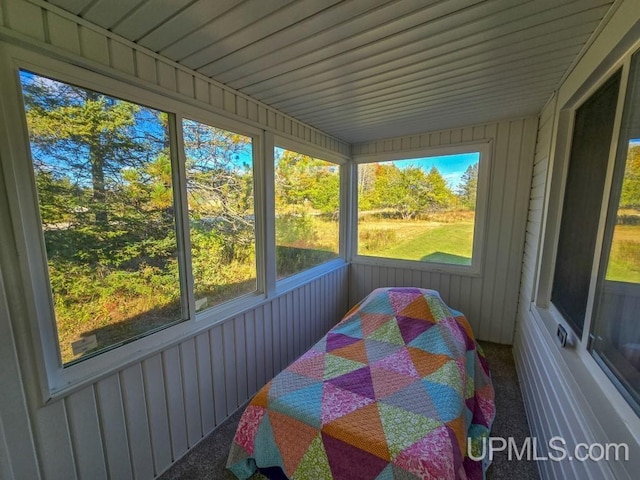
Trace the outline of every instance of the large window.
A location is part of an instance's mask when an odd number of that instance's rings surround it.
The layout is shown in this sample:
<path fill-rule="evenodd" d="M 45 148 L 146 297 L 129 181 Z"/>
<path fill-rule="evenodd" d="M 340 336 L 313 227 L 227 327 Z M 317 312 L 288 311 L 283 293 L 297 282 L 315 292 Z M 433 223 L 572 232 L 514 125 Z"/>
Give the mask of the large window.
<path fill-rule="evenodd" d="M 391 259 L 471 267 L 478 238 L 479 173 L 485 159 L 480 151 L 470 151 L 463 153 L 360 164 L 357 171 L 358 219 L 358 255 Z"/>
<path fill-rule="evenodd" d="M 636 53 L 632 60 L 617 157 L 615 165 L 600 266 L 597 299 L 592 328 L 592 349 L 594 354 L 628 398 L 631 404 L 640 412 L 640 325 L 638 314 L 640 303 L 640 54 Z"/>
<path fill-rule="evenodd" d="M 256 276 L 252 144 L 251 138 L 194 121 L 185 119 L 182 124 L 186 163 L 185 167 L 188 199 L 191 249 L 195 294 L 195 306 L 198 311 L 256 290 Z"/>
<path fill-rule="evenodd" d="M 62 363 L 67 364 L 94 352 L 112 347 L 183 319 L 183 298 L 181 294 L 172 181 L 173 175 L 168 136 L 168 115 L 163 112 L 40 76 L 21 70 L 21 80 L 43 231 Z"/>
<path fill-rule="evenodd" d="M 58 359 L 66 367 L 184 320 L 195 318 L 195 313 L 257 290 L 255 218 L 254 211 L 253 138 L 184 118 L 177 127 L 175 115 L 22 70 L 20 76 L 34 174 L 52 298 Z M 176 139 L 181 130 L 182 142 Z"/>
<path fill-rule="evenodd" d="M 274 152 L 275 168 L 275 220 L 276 242 L 276 269 L 278 278 L 286 277 L 338 257 L 339 249 L 340 171 L 340 167 L 333 163 L 306 155 L 294 151 L 276 147 Z"/>
<path fill-rule="evenodd" d="M 621 73 L 618 72 L 593 94 L 576 112 L 572 144 L 563 205 L 563 209 L 552 293 L 552 302 L 577 333 L 582 333 L 587 305 L 588 294 L 599 223 L 599 216 L 607 169 Z"/>
<path fill-rule="evenodd" d="M 640 54 L 636 53 L 628 62 L 628 68 L 618 69 L 576 109 L 565 183 L 550 299 L 556 310 L 565 320 L 632 407 L 640 414 L 640 325 L 637 312 L 640 307 Z M 619 108 L 619 96 L 623 96 L 624 108 Z"/>

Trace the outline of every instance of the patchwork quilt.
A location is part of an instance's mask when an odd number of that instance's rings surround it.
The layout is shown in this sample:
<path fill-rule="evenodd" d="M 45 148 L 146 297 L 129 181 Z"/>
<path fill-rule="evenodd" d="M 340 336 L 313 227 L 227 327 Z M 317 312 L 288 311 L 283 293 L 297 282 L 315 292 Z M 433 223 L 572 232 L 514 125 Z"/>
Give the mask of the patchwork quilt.
<path fill-rule="evenodd" d="M 247 479 L 259 468 L 280 467 L 288 479 L 382 480 L 396 479 L 482 479 L 488 465 L 478 459 L 483 439 L 488 436 L 495 414 L 493 389 L 485 358 L 464 315 L 449 308 L 435 291 L 413 288 L 388 288 L 376 290 L 352 310 L 316 344 L 257 393 L 241 417 L 226 466 L 240 479 Z"/>

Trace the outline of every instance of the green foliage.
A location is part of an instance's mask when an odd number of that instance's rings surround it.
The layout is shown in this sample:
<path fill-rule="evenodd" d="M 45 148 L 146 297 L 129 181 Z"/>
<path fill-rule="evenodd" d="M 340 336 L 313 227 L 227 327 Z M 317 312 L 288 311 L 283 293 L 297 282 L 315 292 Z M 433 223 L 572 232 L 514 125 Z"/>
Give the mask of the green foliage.
<path fill-rule="evenodd" d="M 454 206 L 456 198 L 438 169 L 434 165 L 428 173 L 422 168 L 416 165 L 400 168 L 394 163 L 383 163 L 385 164 L 361 165 L 359 169 L 359 205 L 360 211 L 373 210 L 389 211 L 403 219 L 415 218 L 421 215 L 428 215 Z"/>
<path fill-rule="evenodd" d="M 478 173 L 478 163 L 469 166 L 461 178 L 461 182 L 458 193 L 461 198 L 462 202 L 467 208 L 474 209 L 476 204 L 477 195 Z"/>
<path fill-rule="evenodd" d="M 23 72 L 21 76 L 32 154 L 48 259 L 60 345 L 64 363 L 76 359 L 70 344 L 80 337 L 95 334 L 100 348 L 119 343 L 179 320 L 181 316 L 181 297 L 172 182 L 172 163 L 169 153 L 166 114 L 124 101 Z M 192 215 L 191 235 L 193 268 L 197 294 L 209 296 L 215 304 L 255 288 L 255 237 L 253 231 L 253 181 L 250 162 L 241 160 L 252 146 L 249 138 L 185 120 L 189 204 Z"/>
<path fill-rule="evenodd" d="M 397 237 L 396 230 L 388 228 L 361 228 L 359 233 L 358 244 L 359 252 L 365 254 L 374 254 L 374 252 L 381 252 L 388 248 L 397 244 Z M 361 226 L 365 224 L 362 222 Z"/>
<path fill-rule="evenodd" d="M 279 279 L 302 271 L 330 260 L 336 258 L 336 253 L 330 251 L 306 248 L 298 248 L 280 245 L 276 247 L 276 267 Z"/>
<path fill-rule="evenodd" d="M 276 209 L 283 213 L 299 207 L 311 209 L 321 213 L 337 215 L 339 207 L 339 167 L 331 163 L 292 151 L 282 150 L 277 153 L 275 169 L 275 183 Z"/>
<path fill-rule="evenodd" d="M 620 201 L 620 208 L 631 208 L 640 209 L 640 145 L 639 145 L 629 147 L 626 163 Z"/>
<path fill-rule="evenodd" d="M 282 215 L 277 218 L 276 225 L 276 243 L 279 245 L 287 245 L 301 247 L 309 247 L 314 245 L 318 239 L 318 234 L 315 223 L 308 213 L 294 214 Z"/>

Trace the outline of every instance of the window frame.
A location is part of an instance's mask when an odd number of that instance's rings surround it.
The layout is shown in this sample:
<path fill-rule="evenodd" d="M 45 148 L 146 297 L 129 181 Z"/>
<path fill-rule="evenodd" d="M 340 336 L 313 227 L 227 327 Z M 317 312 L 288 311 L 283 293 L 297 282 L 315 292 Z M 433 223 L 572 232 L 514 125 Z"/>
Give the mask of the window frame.
<path fill-rule="evenodd" d="M 230 318 L 243 310 L 257 306 L 266 301 L 264 241 L 265 215 L 257 205 L 264 205 L 264 168 L 264 130 L 146 89 L 137 82 L 125 82 L 97 70 L 91 70 L 11 45 L 1 45 L 0 50 L 0 82 L 5 86 L 0 93 L 0 109 L 6 118 L 15 118 L 21 121 L 8 122 L 6 127 L 10 135 L 7 147 L 11 154 L 2 156 L 6 182 L 1 188 L 6 188 L 13 228 L 13 238 L 17 246 L 26 313 L 30 320 L 28 328 L 38 371 L 42 405 L 53 401 L 157 352 L 159 348 L 167 348 Z M 168 114 L 177 241 L 180 259 L 180 283 L 183 300 L 183 319 L 144 336 L 111 348 L 66 367 L 62 365 L 39 206 L 19 73 L 21 69 L 46 77 L 162 111 Z M 184 153 L 181 124 L 183 117 L 251 137 L 253 152 L 257 290 L 196 313 L 193 286 L 184 164 Z"/>
<path fill-rule="evenodd" d="M 286 292 L 307 281 L 317 277 L 346 263 L 347 238 L 346 217 L 349 212 L 348 204 L 349 176 L 349 163 L 348 158 L 314 147 L 280 135 L 269 135 L 267 142 L 265 160 L 266 180 L 268 184 L 268 205 L 271 209 L 267 211 L 266 218 L 269 223 L 267 234 L 269 240 L 267 244 L 266 257 L 274 259 L 273 265 L 268 266 L 274 268 L 267 278 L 267 285 L 273 284 L 275 294 L 279 295 Z M 340 180 L 339 199 L 339 226 L 338 253 L 337 258 L 327 261 L 278 280 L 275 263 L 276 253 L 275 224 L 275 148 L 281 148 L 322 160 L 335 164 L 339 167 Z"/>
<path fill-rule="evenodd" d="M 539 251 L 530 310 L 539 325 L 547 334 L 576 377 L 580 376 L 585 397 L 592 392 L 596 398 L 596 388 L 604 393 L 613 408 L 636 431 L 640 431 L 640 416 L 626 398 L 627 393 L 618 388 L 620 384 L 612 373 L 605 369 L 590 347 L 590 342 L 597 303 L 596 294 L 599 278 L 606 224 L 612 188 L 613 177 L 617 154 L 620 144 L 620 133 L 628 85 L 632 55 L 640 49 L 640 41 L 637 40 L 623 45 L 600 64 L 589 77 L 576 87 L 569 95 L 559 99 L 556 92 L 554 112 L 555 116 L 551 142 L 542 220 L 539 236 Z M 551 297 L 563 207 L 575 122 L 576 111 L 605 83 L 619 70 L 621 70 L 621 78 L 608 160 L 599 220 L 586 309 L 582 334 L 578 335 L 551 301 Z M 554 341 L 559 324 L 567 331 L 567 342 L 564 348 Z"/>
<path fill-rule="evenodd" d="M 424 271 L 429 271 L 475 277 L 481 276 L 483 268 L 488 219 L 487 214 L 491 184 L 490 176 L 494 144 L 492 140 L 485 140 L 419 149 L 363 155 L 354 158 L 353 184 L 357 184 L 358 166 L 362 164 L 425 158 L 470 153 L 479 153 L 478 181 L 474 225 L 474 232 L 471 265 L 458 265 L 442 263 L 379 257 L 358 254 L 358 191 L 354 188 L 351 200 L 353 207 L 350 220 L 352 251 L 351 261 L 363 264 L 387 267 L 398 267 Z"/>

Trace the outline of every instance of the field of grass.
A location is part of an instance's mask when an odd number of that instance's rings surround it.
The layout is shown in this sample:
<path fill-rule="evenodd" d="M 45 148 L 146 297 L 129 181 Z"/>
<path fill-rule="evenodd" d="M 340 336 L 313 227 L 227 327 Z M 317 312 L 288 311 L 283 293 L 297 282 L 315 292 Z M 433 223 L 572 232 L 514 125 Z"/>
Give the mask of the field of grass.
<path fill-rule="evenodd" d="M 640 283 L 640 225 L 617 225 L 615 229 L 613 243 L 606 276 L 606 280 L 634 283 Z"/>
<path fill-rule="evenodd" d="M 359 222 L 359 239 L 358 254 L 397 259 L 411 260 L 462 265 L 471 265 L 474 221 L 473 212 L 454 212 L 449 215 L 444 215 L 427 220 L 411 220 L 389 219 L 379 220 L 368 218 Z"/>

